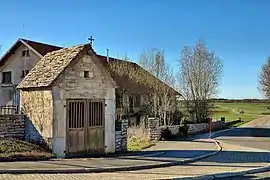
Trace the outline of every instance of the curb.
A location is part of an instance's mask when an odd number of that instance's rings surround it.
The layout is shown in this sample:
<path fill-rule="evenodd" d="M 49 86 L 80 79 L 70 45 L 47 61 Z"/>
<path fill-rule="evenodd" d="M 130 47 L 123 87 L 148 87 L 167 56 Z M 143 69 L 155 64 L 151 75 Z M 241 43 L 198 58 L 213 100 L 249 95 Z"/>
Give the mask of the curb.
<path fill-rule="evenodd" d="M 174 178 L 170 178 L 170 180 L 192 180 L 190 179 L 199 180 L 210 180 L 222 178 L 227 178 L 232 177 L 243 176 L 249 174 L 260 173 L 268 171 L 270 171 L 270 166 L 264 166 L 262 167 L 249 169 L 247 170 L 235 172 L 229 172 L 221 173 L 211 174 L 201 175 L 193 177 L 191 176 L 192 177 Z M 235 128 L 230 128 L 232 129 L 227 129 L 219 132 L 213 133 L 210 138 L 211 138 L 216 134 L 227 131 L 234 129 Z M 214 140 L 219 147 L 220 147 L 220 151 L 222 150 L 222 146 L 220 145 L 219 141 L 213 139 L 211 140 Z"/>
<path fill-rule="evenodd" d="M 227 178 L 232 177 L 243 176 L 249 174 L 260 173 L 265 172 L 270 170 L 270 166 L 265 166 L 263 167 L 250 169 L 248 170 L 236 172 L 230 172 L 226 173 L 212 174 L 205 175 L 192 177 L 176 178 L 172 178 L 169 180 L 192 180 L 190 179 L 199 180 L 210 180 L 222 178 Z"/>
<path fill-rule="evenodd" d="M 169 162 L 169 163 L 149 164 L 130 166 L 114 167 L 94 168 L 79 168 L 59 169 L 8 169 L 6 170 L 0 169 L 0 174 L 61 174 L 80 173 L 94 173 L 109 172 L 126 171 L 130 171 L 147 169 L 158 168 L 174 166 L 179 165 L 184 165 L 186 164 L 195 162 L 205 158 L 207 158 L 214 155 L 218 153 L 222 150 L 222 148 L 219 144 L 219 142 L 213 139 L 209 139 L 212 140 L 216 144 L 217 148 L 217 150 L 213 152 L 185 160 Z"/>

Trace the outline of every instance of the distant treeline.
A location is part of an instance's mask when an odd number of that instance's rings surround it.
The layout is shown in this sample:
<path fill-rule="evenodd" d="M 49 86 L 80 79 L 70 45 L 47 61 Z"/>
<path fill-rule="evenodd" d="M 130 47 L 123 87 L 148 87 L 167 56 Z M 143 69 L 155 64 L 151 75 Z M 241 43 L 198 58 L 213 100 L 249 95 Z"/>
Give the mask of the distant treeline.
<path fill-rule="evenodd" d="M 264 99 L 230 99 L 220 98 L 216 98 L 218 99 L 213 99 L 210 101 L 217 103 L 270 103 L 270 100 Z M 184 101 L 182 100 L 178 101 L 180 102 Z"/>
<path fill-rule="evenodd" d="M 270 100 L 264 99 L 231 99 L 219 98 L 217 99 L 212 99 L 213 102 L 217 102 L 230 103 L 270 103 Z"/>

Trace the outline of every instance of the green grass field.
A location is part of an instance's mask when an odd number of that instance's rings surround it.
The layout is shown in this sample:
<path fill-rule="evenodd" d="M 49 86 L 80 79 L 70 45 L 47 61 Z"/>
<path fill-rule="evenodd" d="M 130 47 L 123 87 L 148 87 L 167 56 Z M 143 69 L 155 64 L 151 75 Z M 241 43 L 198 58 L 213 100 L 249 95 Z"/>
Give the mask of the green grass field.
<path fill-rule="evenodd" d="M 215 120 L 219 120 L 222 116 L 225 117 L 226 121 L 230 121 L 239 119 L 239 117 L 241 117 L 243 121 L 241 124 L 245 123 L 249 121 L 257 118 L 263 115 L 267 115 L 268 113 L 270 116 L 270 109 L 268 109 L 268 107 L 270 108 L 270 104 L 262 103 L 215 103 L 213 109 L 212 108 L 213 118 Z M 243 111 L 244 113 L 242 114 L 239 112 Z"/>

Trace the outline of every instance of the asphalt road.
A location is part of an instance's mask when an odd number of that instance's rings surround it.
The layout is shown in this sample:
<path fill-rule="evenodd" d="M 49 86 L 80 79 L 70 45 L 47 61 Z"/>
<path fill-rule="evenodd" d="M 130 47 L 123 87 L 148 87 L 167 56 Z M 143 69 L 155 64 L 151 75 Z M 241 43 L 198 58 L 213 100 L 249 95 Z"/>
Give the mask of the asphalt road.
<path fill-rule="evenodd" d="M 218 179 L 216 180 L 270 180 L 270 172 L 265 172 L 261 173 L 253 174 L 242 176 L 228 178 L 224 178 Z"/>
<path fill-rule="evenodd" d="M 241 127 L 226 131 L 221 132 L 214 135 L 213 137 L 218 140 L 222 142 L 245 147 L 260 149 L 266 150 L 270 151 L 270 116 L 266 116 L 257 120 L 255 120 Z"/>
<path fill-rule="evenodd" d="M 261 118 L 244 125 L 241 127 L 226 131 L 222 131 L 214 135 L 213 137 L 219 141 L 223 143 L 226 143 L 240 146 L 244 148 L 245 147 L 270 151 L 270 116 L 266 116 Z M 252 179 L 270 180 L 270 171 L 266 172 L 254 174 L 251 174 L 239 177 L 227 178 L 220 178 L 220 180 L 254 180 Z M 270 165 L 269 154 L 268 152 L 266 156 L 266 154 L 262 154 L 262 155 L 264 159 L 259 158 Z M 259 154 L 254 154 L 253 158 L 258 158 Z"/>

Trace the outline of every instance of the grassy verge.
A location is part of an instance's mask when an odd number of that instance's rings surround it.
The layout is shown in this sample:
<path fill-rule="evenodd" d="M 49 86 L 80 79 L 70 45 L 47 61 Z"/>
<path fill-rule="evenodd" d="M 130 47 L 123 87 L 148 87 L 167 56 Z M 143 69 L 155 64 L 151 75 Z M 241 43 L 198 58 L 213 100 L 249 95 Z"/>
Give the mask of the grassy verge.
<path fill-rule="evenodd" d="M 148 148 L 156 144 L 156 142 L 154 141 L 147 140 L 131 139 L 133 140 L 129 139 L 128 142 L 128 151 L 137 151 L 144 150 L 142 149 Z"/>
<path fill-rule="evenodd" d="M 232 125 L 233 127 L 237 127 L 249 122 L 260 117 L 261 116 L 252 115 L 254 116 L 247 115 L 243 116 L 242 121 L 242 122 L 237 123 Z"/>
<path fill-rule="evenodd" d="M 241 118 L 243 121 L 234 125 L 235 126 L 239 126 L 257 118 L 261 117 L 262 115 L 269 114 L 270 112 L 269 105 L 266 103 L 216 103 L 215 102 L 213 110 L 212 108 L 213 115 L 213 119 L 217 119 L 218 121 L 221 117 L 225 117 L 226 121 L 232 121 Z"/>
<path fill-rule="evenodd" d="M 43 160 L 47 160 L 55 157 L 54 156 L 54 155 L 42 148 L 38 146 L 24 141 L 13 139 L 0 139 L 0 162 L 17 161 L 30 161 Z"/>
<path fill-rule="evenodd" d="M 142 126 L 133 126 L 135 127 L 130 127 L 128 130 L 128 139 L 127 146 L 128 151 L 139 151 L 146 148 L 150 147 L 156 144 L 156 141 L 153 141 L 149 139 L 149 131 Z"/>

